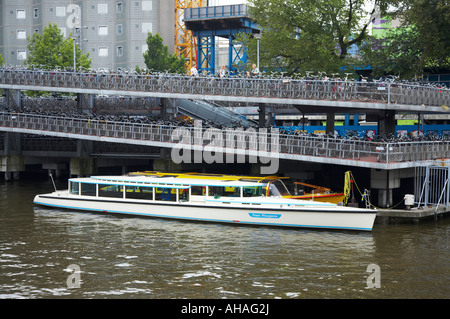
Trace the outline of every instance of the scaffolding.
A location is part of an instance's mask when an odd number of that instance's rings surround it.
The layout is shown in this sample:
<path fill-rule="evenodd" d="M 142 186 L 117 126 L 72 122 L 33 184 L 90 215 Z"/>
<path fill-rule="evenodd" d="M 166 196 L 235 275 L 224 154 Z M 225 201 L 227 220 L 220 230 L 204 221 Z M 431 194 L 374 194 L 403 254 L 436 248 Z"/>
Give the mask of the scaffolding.
<path fill-rule="evenodd" d="M 188 72 L 192 67 L 195 60 L 196 62 L 196 41 L 193 35 L 192 31 L 188 30 L 185 25 L 184 20 L 184 13 L 185 9 L 190 8 L 202 7 L 204 0 L 175 0 L 175 52 L 179 57 L 184 56 L 185 60 L 185 68 Z"/>

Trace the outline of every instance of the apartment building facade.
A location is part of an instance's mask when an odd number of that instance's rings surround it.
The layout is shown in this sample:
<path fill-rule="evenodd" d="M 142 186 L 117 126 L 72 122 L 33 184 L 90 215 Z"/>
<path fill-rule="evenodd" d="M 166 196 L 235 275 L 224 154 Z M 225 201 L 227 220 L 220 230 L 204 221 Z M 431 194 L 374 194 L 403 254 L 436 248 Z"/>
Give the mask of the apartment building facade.
<path fill-rule="evenodd" d="M 141 67 L 145 66 L 143 54 L 147 49 L 146 40 L 149 32 L 161 35 L 170 52 L 174 52 L 174 1 L 162 0 L 62 0 L 55 1 L 44 0 L 0 0 L 0 51 L 7 65 L 22 65 L 29 54 L 27 48 L 27 38 L 35 32 L 41 33 L 49 24 L 56 24 L 61 30 L 65 37 L 74 36 L 77 44 L 83 52 L 88 53 L 92 59 L 92 69 L 104 68 L 116 70 L 120 68 L 127 69 L 133 69 L 137 66 Z"/>

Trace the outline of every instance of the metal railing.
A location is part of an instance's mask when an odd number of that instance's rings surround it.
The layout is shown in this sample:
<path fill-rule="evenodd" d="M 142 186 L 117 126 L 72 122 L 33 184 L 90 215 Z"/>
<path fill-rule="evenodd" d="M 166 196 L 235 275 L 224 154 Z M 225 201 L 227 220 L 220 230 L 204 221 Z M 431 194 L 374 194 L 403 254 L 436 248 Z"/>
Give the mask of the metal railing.
<path fill-rule="evenodd" d="M 296 155 L 324 158 L 388 164 L 412 162 L 420 166 L 420 162 L 450 157 L 450 141 L 392 142 L 377 142 L 320 136 L 285 134 L 277 134 L 278 150 L 275 155 L 281 158 L 294 159 Z M 60 133 L 64 137 L 79 138 L 97 140 L 105 137 L 114 138 L 116 142 L 121 142 L 127 144 L 136 144 L 171 148 L 179 142 L 173 140 L 172 136 L 175 129 L 180 128 L 180 126 L 168 124 L 145 124 L 62 117 L 57 117 L 29 114 L 10 113 L 2 112 L 0 116 L 0 131 L 11 131 L 15 129 L 32 134 Z M 250 150 L 257 150 L 251 140 L 255 135 L 256 129 L 238 130 L 224 129 L 222 131 L 224 145 L 233 145 L 239 139 L 245 143 L 236 143 L 235 149 Z M 189 126 L 184 127 L 191 135 L 192 145 L 196 145 L 195 133 L 196 127 Z M 259 130 L 258 136 L 266 135 L 267 141 L 271 141 L 271 133 Z M 204 147 L 208 145 L 209 141 L 203 140 L 199 146 Z M 200 134 L 204 134 L 208 127 L 203 127 Z M 231 132 L 236 134 L 226 135 Z"/>
<path fill-rule="evenodd" d="M 233 4 L 235 5 L 217 6 L 206 7 L 190 8 L 186 8 L 184 11 L 184 20 L 209 19 L 225 18 L 234 17 L 246 17 L 248 12 L 248 6 L 244 4 Z"/>
<path fill-rule="evenodd" d="M 184 20 L 203 19 L 211 19 L 229 17 L 244 17 L 248 15 L 248 6 L 244 4 L 238 4 L 236 5 L 212 6 L 208 7 L 186 8 L 184 12 Z"/>
<path fill-rule="evenodd" d="M 428 205 L 437 205 L 436 210 L 440 204 L 444 205 L 447 210 L 450 200 L 450 190 L 449 186 L 450 172 L 450 167 L 442 167 L 433 166 L 429 167 L 415 167 L 414 189 L 415 203 L 417 203 L 419 208 L 422 204 L 423 208 Z"/>
<path fill-rule="evenodd" d="M 6 69 L 2 68 L 0 72 L 0 85 L 22 86 L 24 90 L 34 87 L 44 87 L 50 90 L 54 88 L 78 90 L 118 91 L 126 95 L 132 92 L 172 95 L 178 97 L 185 96 L 189 98 L 196 96 L 203 100 L 205 96 L 219 96 L 229 100 L 229 96 L 240 98 L 244 101 L 250 97 L 255 101 L 259 99 L 271 99 L 275 104 L 284 102 L 293 103 L 297 100 L 317 100 L 330 101 L 331 105 L 334 101 L 363 102 L 408 105 L 423 105 L 425 111 L 427 106 L 450 106 L 450 90 L 424 85 L 417 85 L 387 82 L 369 82 L 318 80 L 300 80 L 284 78 L 247 78 L 241 77 L 227 78 L 205 77 L 193 77 L 171 74 L 152 74 L 148 75 L 130 74 L 74 73 L 73 72 Z"/>

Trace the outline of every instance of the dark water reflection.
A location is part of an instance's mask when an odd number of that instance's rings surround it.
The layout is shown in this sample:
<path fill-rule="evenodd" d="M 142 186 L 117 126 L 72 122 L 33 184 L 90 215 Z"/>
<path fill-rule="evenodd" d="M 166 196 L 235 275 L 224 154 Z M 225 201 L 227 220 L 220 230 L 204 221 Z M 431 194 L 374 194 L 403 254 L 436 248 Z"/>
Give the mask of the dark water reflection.
<path fill-rule="evenodd" d="M 449 278 L 449 239 L 450 225 L 447 219 L 415 225 L 376 225 L 373 232 L 342 232 L 219 225 L 103 215 L 35 207 L 32 202 L 34 194 L 50 191 L 48 182 L 23 181 L 11 183 L 0 182 L 0 298 L 271 298 L 446 298 L 450 297 Z M 381 289 L 367 288 L 367 267 L 371 264 L 379 265 Z M 68 265 L 77 265 L 80 269 L 80 288 L 68 288 L 67 279 L 72 273 L 67 270 Z"/>

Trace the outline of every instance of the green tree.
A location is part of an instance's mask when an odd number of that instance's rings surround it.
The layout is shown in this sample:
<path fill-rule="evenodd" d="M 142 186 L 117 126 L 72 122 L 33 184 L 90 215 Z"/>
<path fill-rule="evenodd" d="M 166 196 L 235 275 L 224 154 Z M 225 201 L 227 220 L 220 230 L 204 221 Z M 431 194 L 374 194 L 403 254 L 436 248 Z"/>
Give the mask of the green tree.
<path fill-rule="evenodd" d="M 371 7 L 369 12 L 365 6 L 365 1 L 349 0 L 250 0 L 251 5 L 250 12 L 252 16 L 261 27 L 263 35 L 260 41 L 260 56 L 263 63 L 283 66 L 289 73 L 298 72 L 313 71 L 336 72 L 343 66 L 353 65 L 354 61 L 349 57 L 349 48 L 354 44 L 359 44 L 367 37 L 367 29 L 371 21 L 371 15 L 374 11 L 375 6 Z M 373 4 L 384 10 L 386 6 L 387 0 L 375 0 Z"/>
<path fill-rule="evenodd" d="M 372 76 L 376 78 L 385 75 L 397 75 L 403 78 L 409 78 L 422 72 L 423 69 L 419 62 L 421 55 L 419 47 L 419 34 L 414 26 L 409 28 L 397 28 L 388 32 L 383 38 L 370 37 L 361 47 L 361 51 L 364 52 L 363 57 L 364 63 L 372 68 Z"/>
<path fill-rule="evenodd" d="M 63 34 L 56 24 L 49 24 L 49 26 L 44 29 L 42 35 L 36 32 L 32 36 L 28 38 L 28 45 L 29 55 L 25 63 L 25 65 L 37 67 L 48 70 L 58 68 L 68 69 L 73 67 L 73 54 L 74 40 L 71 36 L 64 38 Z M 92 61 L 89 57 L 89 53 L 84 54 L 76 44 L 75 47 L 76 69 L 84 68 L 89 69 Z"/>
<path fill-rule="evenodd" d="M 402 9 L 400 13 L 404 19 L 405 24 L 416 27 L 419 42 L 418 45 L 422 53 L 422 58 L 424 65 L 433 60 L 438 60 L 450 56 L 450 5 L 448 0 L 404 0 Z"/>
<path fill-rule="evenodd" d="M 158 71 L 167 71 L 173 73 L 178 73 L 182 74 L 185 73 L 185 64 L 184 57 L 179 58 L 176 54 L 170 54 L 167 46 L 163 45 L 163 40 L 159 33 L 153 35 L 149 32 L 147 40 L 148 50 L 143 54 L 145 63 L 147 68 L 151 70 Z"/>
<path fill-rule="evenodd" d="M 399 17 L 402 22 L 401 26 L 390 30 L 382 39 L 371 37 L 362 48 L 364 55 L 364 60 L 373 67 L 373 76 L 379 76 L 385 74 L 394 74 L 404 78 L 408 78 L 421 74 L 426 70 L 450 69 L 450 24 L 450 7 L 447 0 L 405 0 L 399 3 L 398 9 L 393 17 Z"/>

